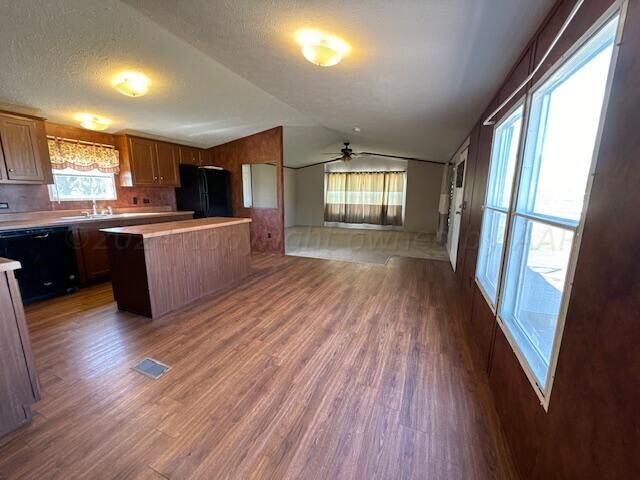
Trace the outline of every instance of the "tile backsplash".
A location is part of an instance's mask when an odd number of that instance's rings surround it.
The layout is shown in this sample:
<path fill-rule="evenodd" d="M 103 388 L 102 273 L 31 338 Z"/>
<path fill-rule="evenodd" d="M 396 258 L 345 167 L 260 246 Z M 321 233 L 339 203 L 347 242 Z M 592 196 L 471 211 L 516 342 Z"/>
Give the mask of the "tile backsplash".
<path fill-rule="evenodd" d="M 0 186 L 0 203 L 8 203 L 10 208 L 0 210 L 0 214 L 5 213 L 11 213 L 54 210 L 87 209 L 91 207 L 91 201 L 74 201 L 56 202 L 49 199 L 48 187 L 44 185 L 15 185 L 5 184 Z M 153 207 L 170 206 L 174 211 L 176 207 L 175 191 L 173 187 L 121 187 L 117 186 L 117 200 L 109 201 L 98 201 L 98 208 L 104 208 L 108 205 L 117 208 L 138 206 Z M 148 199 L 150 203 L 144 203 L 143 199 Z M 134 196 L 138 200 L 137 205 L 134 201 Z"/>

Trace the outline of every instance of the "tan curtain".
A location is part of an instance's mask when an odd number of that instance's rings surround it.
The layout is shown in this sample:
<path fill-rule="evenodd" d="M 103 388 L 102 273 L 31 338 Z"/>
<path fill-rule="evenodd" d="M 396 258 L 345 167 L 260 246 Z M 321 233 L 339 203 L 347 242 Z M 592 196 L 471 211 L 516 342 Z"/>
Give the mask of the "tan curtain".
<path fill-rule="evenodd" d="M 405 174 L 398 172 L 385 173 L 385 186 L 383 194 L 382 208 L 383 210 L 382 216 L 384 225 L 392 225 L 399 226 L 403 224 L 403 203 L 405 179 Z"/>
<path fill-rule="evenodd" d="M 385 225 L 402 225 L 402 206 L 404 191 L 404 172 L 351 172 L 347 173 L 326 173 L 325 209 L 325 221 L 347 223 Z"/>
<path fill-rule="evenodd" d="M 48 137 L 48 144 L 52 167 L 55 169 L 62 169 L 69 168 L 80 171 L 85 171 L 98 170 L 104 173 L 119 173 L 119 158 L 118 151 L 112 146 L 87 143 L 65 139 Z"/>

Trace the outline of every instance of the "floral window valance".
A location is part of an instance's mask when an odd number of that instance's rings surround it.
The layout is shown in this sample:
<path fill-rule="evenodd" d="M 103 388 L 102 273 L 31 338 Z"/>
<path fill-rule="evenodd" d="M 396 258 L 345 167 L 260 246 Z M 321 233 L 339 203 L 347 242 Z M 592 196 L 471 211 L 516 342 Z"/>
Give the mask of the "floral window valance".
<path fill-rule="evenodd" d="M 61 138 L 55 137 L 48 137 L 48 145 L 52 167 L 55 169 L 63 169 L 68 168 L 80 171 L 86 171 L 97 170 L 104 173 L 119 173 L 119 155 L 114 146 L 97 144 Z"/>

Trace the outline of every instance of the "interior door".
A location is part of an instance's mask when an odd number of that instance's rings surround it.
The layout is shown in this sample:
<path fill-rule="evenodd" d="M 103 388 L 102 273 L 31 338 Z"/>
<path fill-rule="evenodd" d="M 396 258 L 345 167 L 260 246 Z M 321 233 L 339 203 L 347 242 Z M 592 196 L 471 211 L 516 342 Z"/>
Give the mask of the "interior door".
<path fill-rule="evenodd" d="M 179 181 L 178 164 L 176 148 L 175 146 L 167 143 L 159 142 L 156 144 L 157 160 L 159 182 L 161 185 L 172 186 L 179 186 Z"/>
<path fill-rule="evenodd" d="M 464 202 L 464 193 L 466 162 L 468 155 L 468 149 L 465 149 L 458 157 L 454 166 L 452 178 L 452 199 L 449 217 L 449 227 L 447 249 L 454 272 L 456 268 L 457 258 L 459 245 L 460 229 L 463 211 L 465 207 Z"/>
<path fill-rule="evenodd" d="M 3 153 L 8 179 L 18 181 L 43 181 L 43 176 L 39 154 L 39 148 L 36 137 L 36 126 L 34 120 L 5 118 L 0 120 L 0 133 Z"/>
<path fill-rule="evenodd" d="M 158 174 L 156 171 L 156 143 L 145 139 L 133 138 L 129 138 L 129 143 L 131 159 L 131 165 L 133 181 L 135 185 L 156 185 L 159 183 Z"/>

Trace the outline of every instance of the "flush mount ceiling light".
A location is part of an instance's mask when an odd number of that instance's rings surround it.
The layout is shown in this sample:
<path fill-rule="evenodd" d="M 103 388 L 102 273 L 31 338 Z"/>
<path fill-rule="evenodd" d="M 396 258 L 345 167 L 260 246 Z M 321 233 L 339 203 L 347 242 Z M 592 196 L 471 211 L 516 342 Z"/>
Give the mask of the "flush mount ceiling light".
<path fill-rule="evenodd" d="M 100 116 L 88 113 L 79 113 L 74 116 L 76 120 L 80 122 L 80 125 L 84 128 L 96 131 L 100 131 L 104 130 L 110 126 L 112 122 L 110 119 Z"/>
<path fill-rule="evenodd" d="M 301 46 L 304 57 L 310 62 L 316 65 L 324 67 L 333 66 L 340 62 L 345 55 L 349 53 L 350 49 L 349 45 L 342 40 L 332 35 L 326 34 L 319 31 L 306 29 L 299 31 L 296 35 L 296 40 Z"/>
<path fill-rule="evenodd" d="M 147 94 L 149 90 L 150 80 L 145 74 L 131 70 L 127 70 L 120 73 L 113 78 L 112 85 L 122 94 L 132 97 L 138 97 Z"/>

